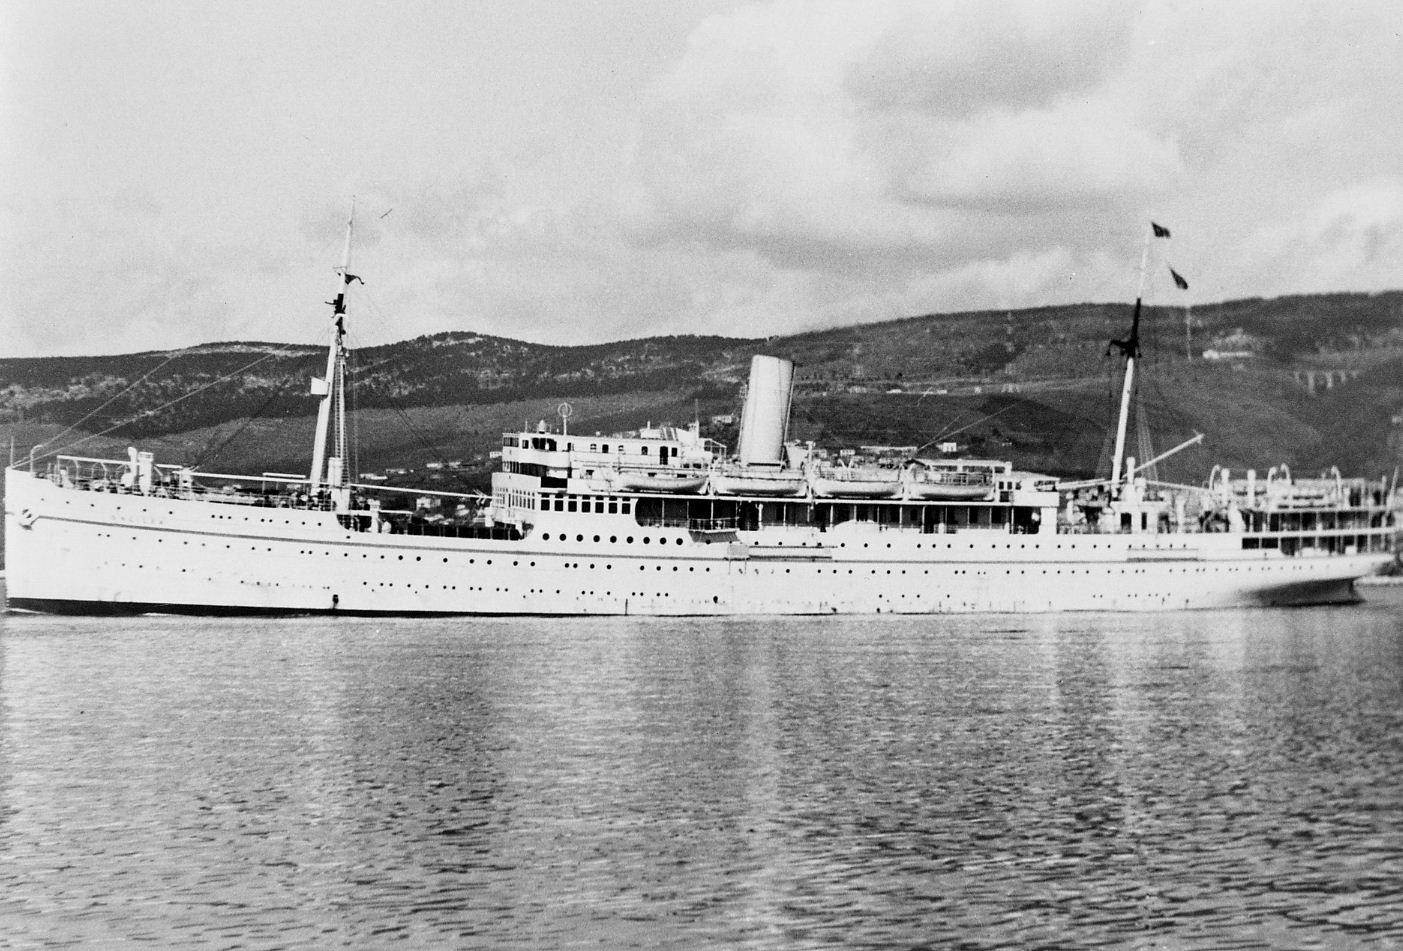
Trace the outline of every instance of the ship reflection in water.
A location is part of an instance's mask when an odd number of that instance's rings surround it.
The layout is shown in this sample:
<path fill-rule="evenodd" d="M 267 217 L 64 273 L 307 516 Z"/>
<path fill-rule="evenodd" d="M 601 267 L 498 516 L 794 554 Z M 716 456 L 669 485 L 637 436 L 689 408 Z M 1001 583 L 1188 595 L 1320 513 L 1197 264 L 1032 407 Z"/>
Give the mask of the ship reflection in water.
<path fill-rule="evenodd" d="M 1403 592 L 1380 590 L 1357 608 L 1172 614 L 929 618 L 222 621 L 4 618 L 0 638 L 0 932 L 17 944 L 297 945 L 472 944 L 485 947 L 944 946 L 1332 947 L 1403 942 Z"/>

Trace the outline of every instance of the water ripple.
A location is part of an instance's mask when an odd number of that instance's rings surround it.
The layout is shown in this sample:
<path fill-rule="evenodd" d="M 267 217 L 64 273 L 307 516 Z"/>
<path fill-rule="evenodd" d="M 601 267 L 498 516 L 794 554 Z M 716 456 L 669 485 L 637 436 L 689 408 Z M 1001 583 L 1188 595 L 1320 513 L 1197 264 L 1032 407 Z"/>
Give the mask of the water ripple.
<path fill-rule="evenodd" d="M 1292 948 L 1403 947 L 1403 602 L 1347 610 L 1194 614 L 1148 618 L 673 620 L 234 621 L 5 619 L 0 630 L 0 944 L 18 947 L 586 946 L 629 947 Z"/>

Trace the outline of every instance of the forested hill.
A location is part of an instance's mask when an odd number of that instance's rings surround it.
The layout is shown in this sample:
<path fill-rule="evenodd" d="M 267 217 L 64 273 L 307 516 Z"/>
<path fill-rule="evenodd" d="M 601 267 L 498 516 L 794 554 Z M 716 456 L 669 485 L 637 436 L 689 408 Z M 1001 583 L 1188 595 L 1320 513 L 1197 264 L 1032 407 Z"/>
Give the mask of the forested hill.
<path fill-rule="evenodd" d="M 316 410 L 307 382 L 324 371 L 326 348 L 268 343 L 213 343 L 176 351 L 88 357 L 0 359 L 0 412 L 9 420 L 68 424 L 81 419 L 85 430 L 107 429 L 134 438 L 214 425 L 249 414 L 277 417 L 309 414 Z M 585 347 L 553 347 L 470 333 L 444 333 L 353 352 L 351 366 L 359 408 L 501 402 L 542 394 L 583 395 L 641 389 L 706 372 L 734 346 L 747 346 L 745 341 L 693 337 L 659 338 Z"/>
<path fill-rule="evenodd" d="M 678 421 L 731 414 L 752 353 L 788 356 L 798 363 L 793 436 L 830 442 L 926 445 L 946 435 L 968 451 L 1012 459 L 1021 466 L 1060 473 L 1090 473 L 1099 462 L 1113 401 L 1115 361 L 1106 355 L 1107 341 L 1127 332 L 1131 310 L 1126 304 L 1085 304 L 1012 311 L 935 314 L 760 340 L 693 336 L 658 337 L 587 346 L 549 346 L 466 332 L 442 333 L 353 353 L 354 407 L 364 424 L 361 468 L 434 453 L 483 458 L 499 424 L 516 425 L 570 399 L 578 412 L 571 425 L 602 431 L 668 418 Z M 1185 309 L 1148 308 L 1144 319 L 1146 413 L 1161 447 L 1199 430 L 1210 436 L 1204 449 L 1185 455 L 1185 465 L 1339 464 L 1371 474 L 1398 464 L 1394 420 L 1403 407 L 1403 291 L 1240 300 Z M 83 448 L 155 442 L 168 453 L 247 434 L 234 449 L 219 448 L 227 465 L 296 465 L 307 452 L 301 442 L 315 408 L 307 379 L 323 371 L 324 349 L 271 343 L 214 343 L 177 351 L 104 356 L 0 359 L 0 412 L 21 453 L 38 440 L 100 434 Z M 720 420 L 718 436 L 733 437 Z"/>

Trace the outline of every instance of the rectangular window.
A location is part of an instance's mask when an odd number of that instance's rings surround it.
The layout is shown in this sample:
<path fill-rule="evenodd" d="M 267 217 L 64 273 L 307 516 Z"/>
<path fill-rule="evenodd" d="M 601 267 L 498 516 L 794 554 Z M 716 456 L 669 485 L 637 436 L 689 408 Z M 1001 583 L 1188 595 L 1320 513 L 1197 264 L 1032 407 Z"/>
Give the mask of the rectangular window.
<path fill-rule="evenodd" d="M 577 512 L 577 504 L 576 499 L 572 497 L 568 500 L 567 505 L 567 512 Z"/>

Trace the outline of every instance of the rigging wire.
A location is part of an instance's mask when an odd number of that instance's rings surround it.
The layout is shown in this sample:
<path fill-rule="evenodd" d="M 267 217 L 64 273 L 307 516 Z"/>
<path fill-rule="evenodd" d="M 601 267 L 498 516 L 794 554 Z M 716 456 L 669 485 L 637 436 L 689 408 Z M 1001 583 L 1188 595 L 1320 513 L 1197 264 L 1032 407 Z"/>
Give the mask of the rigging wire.
<path fill-rule="evenodd" d="M 35 461 L 57 455 L 65 449 L 70 449 L 92 440 L 113 432 L 144 418 L 151 416 L 239 375 L 276 356 L 286 356 L 292 345 L 286 345 L 283 349 L 272 351 L 255 360 L 204 385 L 114 424 L 107 428 L 35 456 Z"/>
<path fill-rule="evenodd" d="M 51 438 L 48 442 L 55 442 L 97 414 L 162 368 L 181 356 L 196 348 L 190 347 L 174 351 L 158 364 L 139 377 L 133 380 L 125 387 L 79 419 L 72 423 L 57 435 Z"/>
<path fill-rule="evenodd" d="M 301 378 L 299 374 L 289 373 L 254 413 L 244 419 L 232 433 L 216 445 L 211 447 L 212 439 L 192 464 L 190 468 L 198 468 L 210 460 L 214 459 L 255 420 L 262 417 L 263 413 L 274 401 L 283 395 L 290 383 Z"/>
<path fill-rule="evenodd" d="M 1106 367 L 1105 377 L 1106 383 L 1105 402 L 1102 414 L 1104 422 L 1102 443 L 1096 463 L 1096 473 L 1110 472 L 1118 414 L 1119 382 L 1123 385 L 1125 368 L 1115 359 L 1106 359 L 1112 355 L 1109 346 L 1103 354 L 1103 363 Z M 1112 326 L 1106 332 L 1114 336 L 1118 331 Z M 1117 309 L 1113 308 L 1110 314 L 1113 318 Z"/>
<path fill-rule="evenodd" d="M 384 394 L 385 400 L 407 429 L 416 439 L 424 450 L 443 466 L 443 471 L 454 473 L 455 480 L 464 488 L 472 488 L 471 484 L 455 469 L 450 469 L 444 456 L 426 436 L 414 424 L 401 404 L 396 401 L 391 391 L 387 389 Z M 390 322 L 369 289 L 363 286 L 359 295 L 364 297 L 372 314 L 384 325 Z M 346 336 L 358 345 L 358 341 L 348 332 Z M 426 359 L 427 354 L 421 354 L 417 359 L 421 362 Z M 358 426 L 358 420 L 353 425 Z"/>
<path fill-rule="evenodd" d="M 450 469 L 443 454 L 415 424 L 403 407 L 395 401 L 388 388 L 383 395 L 390 408 L 397 416 L 407 431 L 416 439 L 423 450 L 442 465 L 444 473 L 453 472 L 455 480 L 464 487 L 471 487 L 465 478 L 454 469 Z M 353 344 L 358 343 L 348 331 L 346 335 Z M 352 424 L 358 434 L 358 420 Z"/>
<path fill-rule="evenodd" d="M 356 397 L 357 389 L 353 379 L 359 368 L 354 363 L 354 351 L 347 347 L 345 378 L 350 382 L 346 389 L 350 404 L 348 414 L 351 420 L 351 434 L 349 450 L 350 457 L 348 470 L 351 481 L 357 481 L 360 473 L 359 451 L 360 431 L 358 405 Z"/>
<path fill-rule="evenodd" d="M 985 415 L 958 429 L 941 433 L 926 443 L 918 447 L 916 451 L 918 452 L 946 437 L 956 435 L 997 416 L 1020 405 L 1022 401 L 1015 400 L 996 411 Z"/>

